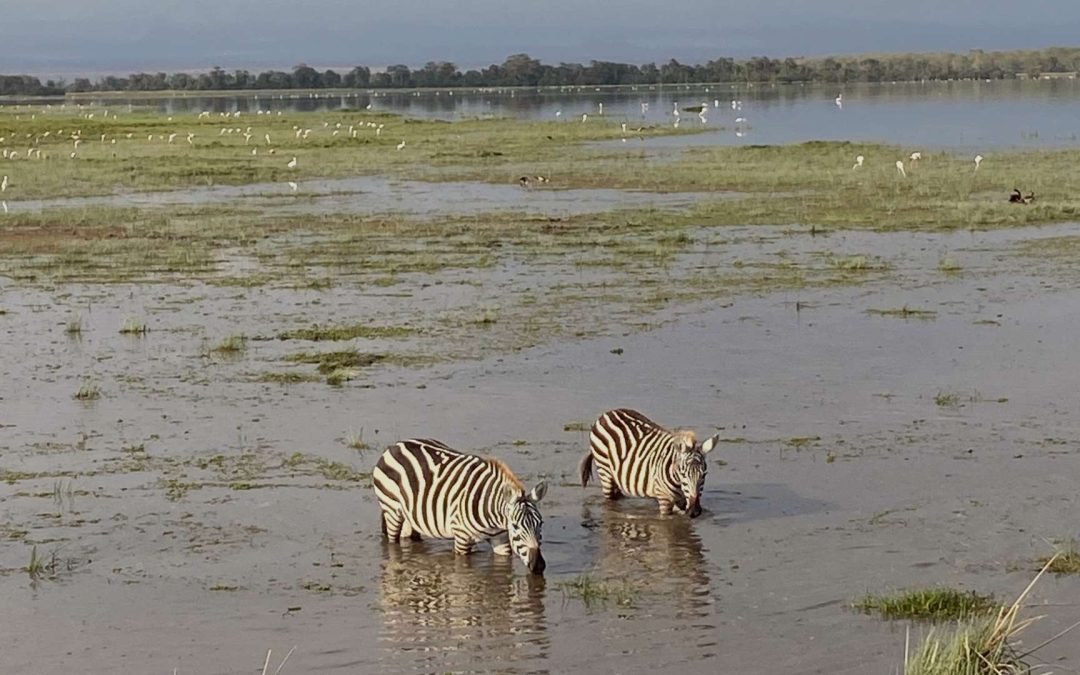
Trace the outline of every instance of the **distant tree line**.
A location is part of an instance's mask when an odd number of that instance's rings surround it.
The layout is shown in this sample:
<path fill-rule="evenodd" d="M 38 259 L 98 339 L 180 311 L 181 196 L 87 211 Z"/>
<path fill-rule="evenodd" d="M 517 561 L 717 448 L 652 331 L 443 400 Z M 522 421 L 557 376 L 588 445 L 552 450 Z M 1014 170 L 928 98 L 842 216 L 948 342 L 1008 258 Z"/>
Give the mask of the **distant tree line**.
<path fill-rule="evenodd" d="M 587 65 L 574 63 L 546 64 L 523 53 L 510 56 L 501 64 L 462 71 L 454 63 L 433 61 L 416 70 L 398 63 L 376 73 L 366 66 L 357 66 L 343 74 L 330 70 L 320 71 L 303 63 L 290 71 L 267 71 L 256 74 L 245 70 L 227 71 L 217 66 L 207 73 L 137 73 L 126 77 L 78 78 L 70 82 L 48 80 L 43 85 L 38 78 L 26 76 L 0 76 L 0 95 L 53 95 L 68 92 L 115 91 L 220 91 L 270 89 L 395 88 L 686 84 L 713 82 L 760 83 L 820 82 L 831 83 L 968 79 L 999 79 L 1080 71 L 1080 48 L 1054 48 L 1038 50 L 928 54 L 890 54 L 813 58 L 720 58 L 696 65 L 683 64 L 674 59 L 662 65 L 651 63 L 640 65 L 593 60 Z"/>

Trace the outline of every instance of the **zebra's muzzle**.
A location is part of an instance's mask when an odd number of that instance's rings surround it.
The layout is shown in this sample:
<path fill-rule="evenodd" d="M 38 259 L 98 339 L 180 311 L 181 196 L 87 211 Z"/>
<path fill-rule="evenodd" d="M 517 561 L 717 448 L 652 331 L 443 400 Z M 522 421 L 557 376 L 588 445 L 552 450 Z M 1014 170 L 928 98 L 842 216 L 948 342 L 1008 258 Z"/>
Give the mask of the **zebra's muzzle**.
<path fill-rule="evenodd" d="M 701 515 L 702 509 L 700 505 L 700 501 L 697 497 L 689 501 L 687 512 L 690 518 L 695 518 Z"/>
<path fill-rule="evenodd" d="M 531 573 L 539 575 L 543 573 L 546 568 L 546 563 L 539 549 L 530 549 L 527 555 L 527 566 Z"/>

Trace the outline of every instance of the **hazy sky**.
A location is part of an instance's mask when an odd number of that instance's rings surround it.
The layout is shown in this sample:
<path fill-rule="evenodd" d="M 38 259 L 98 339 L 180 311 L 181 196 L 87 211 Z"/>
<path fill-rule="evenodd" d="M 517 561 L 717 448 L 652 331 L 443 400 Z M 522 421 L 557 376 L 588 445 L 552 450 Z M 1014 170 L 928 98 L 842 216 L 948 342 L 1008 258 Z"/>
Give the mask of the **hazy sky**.
<path fill-rule="evenodd" d="M 405 0 L 375 3 L 353 0 L 0 0 L 0 73 L 29 72 L 41 75 L 147 70 L 203 69 L 217 64 L 225 68 L 287 68 L 303 61 L 317 67 L 403 63 L 416 67 L 430 60 L 451 60 L 463 68 L 502 61 L 510 53 L 525 52 L 546 62 L 608 60 L 642 63 L 676 58 L 685 62 L 700 62 L 719 56 L 791 56 L 874 51 L 964 51 L 972 48 L 1009 49 L 1080 43 L 1080 3 L 1075 0 L 721 0 L 628 0 L 621 2 L 578 0 Z"/>

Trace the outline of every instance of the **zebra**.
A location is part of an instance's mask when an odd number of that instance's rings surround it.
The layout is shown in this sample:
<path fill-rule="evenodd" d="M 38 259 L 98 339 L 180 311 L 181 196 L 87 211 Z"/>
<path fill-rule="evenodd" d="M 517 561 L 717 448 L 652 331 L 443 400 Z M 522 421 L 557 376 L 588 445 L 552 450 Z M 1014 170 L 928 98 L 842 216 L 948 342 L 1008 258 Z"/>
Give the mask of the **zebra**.
<path fill-rule="evenodd" d="M 695 518 L 701 514 L 700 498 L 707 470 L 705 455 L 714 449 L 720 437 L 716 435 L 698 444 L 692 431 L 668 431 L 636 411 L 628 409 L 614 409 L 601 415 L 591 428 L 590 439 L 591 449 L 580 462 L 579 469 L 582 487 L 587 487 L 595 463 L 604 496 L 609 499 L 616 499 L 623 495 L 656 498 L 661 515 L 668 515 L 677 510 Z"/>
<path fill-rule="evenodd" d="M 411 439 L 398 442 L 383 453 L 373 472 L 373 484 L 381 509 L 382 529 L 390 541 L 398 541 L 402 536 L 453 539 L 455 554 L 468 555 L 476 542 L 506 537 L 492 548 L 496 555 L 516 553 L 532 573 L 541 575 L 547 565 L 540 551 L 542 520 L 537 504 L 546 493 L 546 483 L 542 481 L 529 491 L 502 461 L 455 451 L 439 441 L 430 439 Z"/>

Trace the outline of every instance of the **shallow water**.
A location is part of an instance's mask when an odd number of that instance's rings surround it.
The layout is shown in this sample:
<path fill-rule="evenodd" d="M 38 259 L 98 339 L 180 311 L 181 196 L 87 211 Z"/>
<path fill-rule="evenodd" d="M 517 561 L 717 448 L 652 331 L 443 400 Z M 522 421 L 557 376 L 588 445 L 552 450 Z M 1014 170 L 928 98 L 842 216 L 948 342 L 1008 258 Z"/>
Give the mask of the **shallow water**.
<path fill-rule="evenodd" d="M 657 311 L 657 328 L 552 342 L 508 355 L 478 344 L 480 358 L 419 369 L 377 368 L 339 389 L 318 382 L 284 386 L 252 382 L 245 374 L 274 367 L 299 344 L 259 340 L 237 359 L 200 357 L 203 344 L 238 330 L 258 335 L 331 319 L 388 324 L 411 314 L 482 303 L 521 284 L 542 284 L 561 267 L 518 264 L 457 273 L 426 289 L 419 274 L 380 295 L 343 285 L 327 291 L 153 284 L 26 287 L 0 281 L 0 348 L 6 354 L 0 372 L 0 469 L 51 474 L 0 484 L 0 591 L 10 647 L 0 652 L 2 672 L 259 672 L 267 649 L 275 650 L 270 669 L 295 645 L 284 673 L 335 670 L 395 672 L 642 672 L 674 667 L 689 673 L 887 672 L 902 662 L 904 628 L 852 613 L 846 604 L 862 592 L 944 582 L 1012 597 L 1024 587 L 1048 539 L 1075 534 L 1073 462 L 1077 453 L 1075 333 L 1080 329 L 1080 298 L 1074 275 L 1017 254 L 1024 241 L 1080 234 L 1076 224 L 985 233 L 842 233 L 814 239 L 771 228 L 721 229 L 723 243 L 687 251 L 676 263 L 725 268 L 785 250 L 792 256 L 871 254 L 891 266 L 890 276 L 867 284 L 750 295 Z M 433 435 L 455 446 L 497 454 L 529 482 L 545 475 L 552 486 L 544 502 L 546 578 L 537 579 L 485 549 L 466 559 L 454 558 L 447 542 L 384 544 L 370 487 L 295 469 L 283 460 L 298 451 L 367 470 L 385 443 L 411 435 Z M 712 458 L 701 519 L 660 518 L 645 499 L 609 504 L 573 483 L 586 435 L 563 427 L 617 405 L 636 406 L 663 423 L 718 431 L 726 441 Z M 1036 588 L 1031 612 L 1049 615 L 1027 635 L 1031 646 L 1073 622 L 1080 593 L 1070 579 L 1045 579 Z M 633 604 L 585 606 L 559 586 L 587 570 L 597 579 L 629 582 L 636 590 Z M 55 578 L 30 584 L 23 567 L 32 545 L 59 560 Z M 931 320 L 882 317 L 865 311 L 906 306 L 937 312 Z M 86 375 L 100 383 L 104 396 L 91 404 L 71 400 Z M 140 339 L 116 334 L 129 316 L 146 319 L 152 331 Z M 1076 642 L 1058 641 L 1040 656 L 1080 659 Z M 343 444 L 345 435 L 360 430 L 373 448 L 359 453 Z M 198 483 L 176 501 L 166 498 L 168 481 Z M 63 334 L 74 315 L 84 319 L 80 340 Z M 944 254 L 959 261 L 959 275 L 936 269 Z M 443 337 L 419 335 L 420 347 L 438 352 Z M 391 349 L 396 343 L 356 340 L 361 349 Z M 956 405 L 936 405 L 939 393 L 957 394 Z"/>
<path fill-rule="evenodd" d="M 417 117 L 448 119 L 493 115 L 532 119 L 560 119 L 575 124 L 584 112 L 596 117 L 603 102 L 605 117 L 633 122 L 674 122 L 673 109 L 708 104 L 707 125 L 725 129 L 715 134 L 695 137 L 695 142 L 727 144 L 800 142 L 810 140 L 846 140 L 877 141 L 933 148 L 1073 147 L 1080 141 L 1080 80 L 1026 81 L 982 81 L 827 85 L 736 85 L 596 88 L 578 87 L 536 90 L 427 91 L 419 92 L 361 92 L 345 95 L 323 93 L 225 97 L 190 97 L 131 99 L 135 105 L 152 105 L 167 113 L 182 113 L 271 110 L 328 110 L 365 107 Z M 682 124 L 700 125 L 697 113 L 682 111 Z M 687 143 L 685 138 L 651 139 L 653 145 Z M 129 103 L 122 99 L 103 99 L 98 103 L 115 106 Z M 833 101 L 843 93 L 842 108 Z M 737 110 L 732 109 L 732 101 L 741 102 Z"/>
<path fill-rule="evenodd" d="M 553 189 L 473 182 L 434 183 L 364 176 L 351 178 L 302 181 L 295 193 L 287 183 L 261 183 L 237 186 L 217 186 L 168 191 L 123 193 L 103 196 L 14 201 L 6 202 L 11 213 L 28 212 L 54 208 L 77 208 L 91 206 L 129 207 L 222 204 L 268 209 L 276 213 L 301 213 L 400 214 L 421 216 L 474 214 L 509 210 L 554 216 L 598 212 L 614 209 L 652 206 L 677 208 L 691 205 L 704 198 L 714 199 L 737 195 L 733 193 L 658 193 L 603 189 Z"/>

